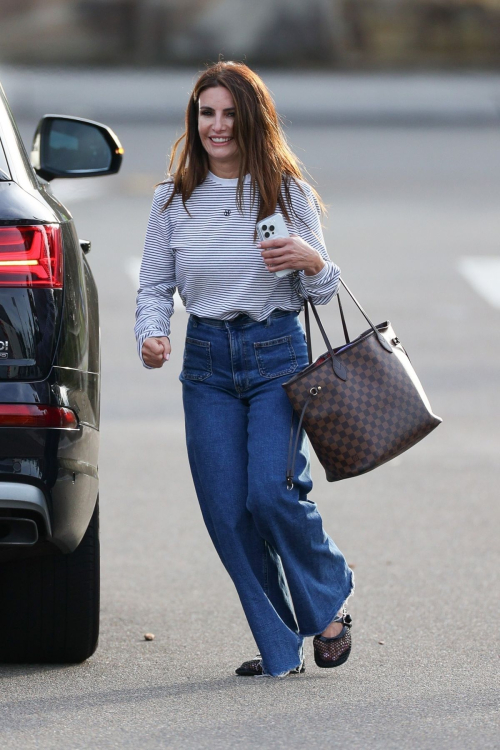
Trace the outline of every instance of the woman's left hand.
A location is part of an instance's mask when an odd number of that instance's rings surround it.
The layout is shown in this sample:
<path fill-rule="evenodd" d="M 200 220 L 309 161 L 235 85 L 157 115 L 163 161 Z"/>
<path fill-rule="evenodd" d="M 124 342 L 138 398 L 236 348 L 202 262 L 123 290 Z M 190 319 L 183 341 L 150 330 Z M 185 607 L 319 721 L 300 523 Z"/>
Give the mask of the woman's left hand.
<path fill-rule="evenodd" d="M 325 262 L 320 253 L 297 235 L 291 235 L 290 237 L 282 238 L 275 238 L 263 241 L 257 244 L 262 250 L 261 254 L 268 270 L 273 273 L 279 271 L 288 269 L 299 270 L 303 270 L 307 276 L 316 275 L 324 267 Z"/>

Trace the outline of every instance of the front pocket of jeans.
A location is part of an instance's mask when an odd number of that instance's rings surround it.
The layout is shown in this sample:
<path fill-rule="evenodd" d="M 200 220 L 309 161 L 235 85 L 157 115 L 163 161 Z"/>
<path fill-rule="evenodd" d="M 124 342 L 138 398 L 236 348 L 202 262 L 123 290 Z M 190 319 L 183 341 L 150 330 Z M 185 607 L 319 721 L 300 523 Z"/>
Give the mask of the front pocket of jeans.
<path fill-rule="evenodd" d="M 212 375 L 212 364 L 210 346 L 210 342 L 202 341 L 188 337 L 186 338 L 183 362 L 182 377 L 188 380 L 203 381 Z"/>
<path fill-rule="evenodd" d="M 269 378 L 273 378 L 282 376 L 293 373 L 297 368 L 297 359 L 291 341 L 291 336 L 285 336 L 275 340 L 254 343 L 255 354 L 260 374 L 264 377 Z"/>

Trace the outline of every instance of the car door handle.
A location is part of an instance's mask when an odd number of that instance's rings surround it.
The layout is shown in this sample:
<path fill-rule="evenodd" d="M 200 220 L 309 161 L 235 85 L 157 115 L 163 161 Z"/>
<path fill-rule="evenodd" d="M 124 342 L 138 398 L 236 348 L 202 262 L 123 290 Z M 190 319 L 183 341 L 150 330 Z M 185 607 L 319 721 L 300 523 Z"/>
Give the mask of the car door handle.
<path fill-rule="evenodd" d="M 91 240 L 79 239 L 80 247 L 84 254 L 88 254 L 90 252 L 91 248 Z"/>

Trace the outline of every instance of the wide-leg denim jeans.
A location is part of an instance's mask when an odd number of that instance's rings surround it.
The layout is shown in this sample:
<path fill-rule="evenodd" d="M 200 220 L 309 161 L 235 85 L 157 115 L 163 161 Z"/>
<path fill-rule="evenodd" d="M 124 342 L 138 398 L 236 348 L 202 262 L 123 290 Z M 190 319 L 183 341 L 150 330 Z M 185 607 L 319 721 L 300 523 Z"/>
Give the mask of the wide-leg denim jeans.
<path fill-rule="evenodd" d="M 215 547 L 235 586 L 262 658 L 264 672 L 275 676 L 283 674 L 300 664 L 304 637 L 321 633 L 332 620 L 352 591 L 354 578 L 342 554 L 325 531 L 315 503 L 307 498 L 312 488 L 307 437 L 302 433 L 297 458 L 293 489 L 287 490 L 286 468 L 292 408 L 281 384 L 308 363 L 304 331 L 296 313 L 275 311 L 265 322 L 257 322 L 245 315 L 226 321 L 190 316 L 188 326 L 182 374 L 188 455 L 194 482 L 204 520 Z"/>

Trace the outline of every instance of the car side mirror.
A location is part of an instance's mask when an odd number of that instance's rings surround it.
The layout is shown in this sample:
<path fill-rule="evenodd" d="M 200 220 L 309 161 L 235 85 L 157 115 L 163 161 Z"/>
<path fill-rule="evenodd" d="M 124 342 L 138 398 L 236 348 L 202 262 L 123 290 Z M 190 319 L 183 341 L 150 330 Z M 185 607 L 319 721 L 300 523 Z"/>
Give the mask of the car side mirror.
<path fill-rule="evenodd" d="M 45 115 L 40 121 L 34 136 L 31 154 L 31 162 L 37 174 L 48 181 L 58 177 L 74 178 L 114 174 L 119 171 L 124 151 L 118 139 L 112 130 L 103 124 L 86 119 L 59 115 Z"/>

